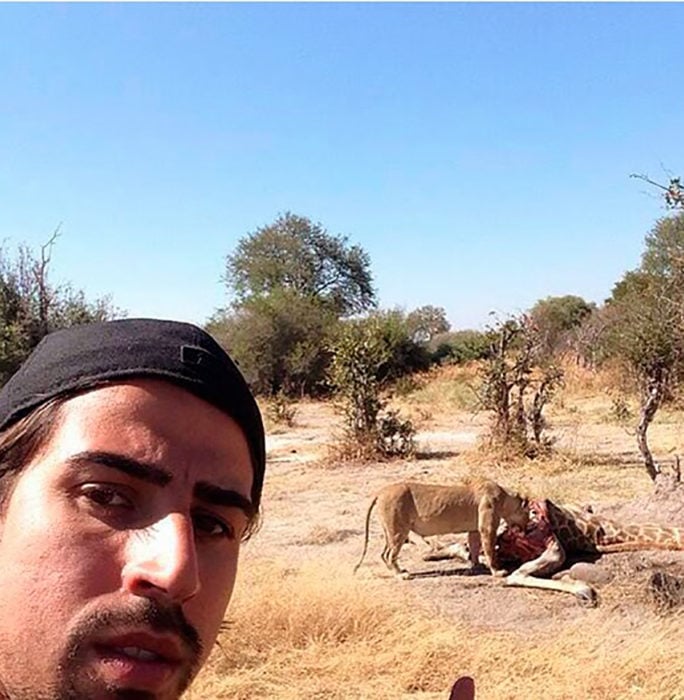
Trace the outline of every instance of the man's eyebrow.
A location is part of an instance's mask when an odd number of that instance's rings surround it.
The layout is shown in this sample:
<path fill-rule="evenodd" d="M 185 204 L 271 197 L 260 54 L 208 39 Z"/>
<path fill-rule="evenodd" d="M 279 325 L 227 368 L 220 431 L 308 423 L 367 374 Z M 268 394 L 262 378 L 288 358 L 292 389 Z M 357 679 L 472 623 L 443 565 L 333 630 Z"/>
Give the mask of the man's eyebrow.
<path fill-rule="evenodd" d="M 231 507 L 236 507 L 243 511 L 250 521 L 256 514 L 256 510 L 253 504 L 248 498 L 233 490 L 229 489 L 225 489 L 209 482 L 198 482 L 194 488 L 194 495 L 196 499 L 200 500 L 212 505 Z"/>
<path fill-rule="evenodd" d="M 120 471 L 128 475 L 149 483 L 160 486 L 166 486 L 172 479 L 172 475 L 167 471 L 155 465 L 128 458 L 116 453 L 101 451 L 83 451 L 70 457 L 67 462 L 70 466 L 79 467 L 87 463 L 100 465 Z"/>
<path fill-rule="evenodd" d="M 155 465 L 128 458 L 116 453 L 101 451 L 83 451 L 70 457 L 66 462 L 71 466 L 77 468 L 88 464 L 95 464 L 118 470 L 128 475 L 146 482 L 163 487 L 169 484 L 173 477 L 171 473 Z M 196 482 L 193 492 L 194 498 L 212 505 L 240 508 L 250 520 L 256 515 L 256 509 L 250 500 L 236 491 L 223 488 L 209 482 Z"/>

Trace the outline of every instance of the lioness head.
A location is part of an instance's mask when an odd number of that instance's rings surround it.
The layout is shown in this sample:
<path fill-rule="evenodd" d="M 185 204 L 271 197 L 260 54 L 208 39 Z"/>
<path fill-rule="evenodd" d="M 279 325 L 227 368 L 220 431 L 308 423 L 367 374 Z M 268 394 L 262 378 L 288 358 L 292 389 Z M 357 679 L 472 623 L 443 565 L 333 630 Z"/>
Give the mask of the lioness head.
<path fill-rule="evenodd" d="M 518 526 L 524 530 L 529 522 L 529 499 L 518 494 L 511 494 L 509 500 L 507 498 L 505 510 L 503 517 L 509 525 Z"/>

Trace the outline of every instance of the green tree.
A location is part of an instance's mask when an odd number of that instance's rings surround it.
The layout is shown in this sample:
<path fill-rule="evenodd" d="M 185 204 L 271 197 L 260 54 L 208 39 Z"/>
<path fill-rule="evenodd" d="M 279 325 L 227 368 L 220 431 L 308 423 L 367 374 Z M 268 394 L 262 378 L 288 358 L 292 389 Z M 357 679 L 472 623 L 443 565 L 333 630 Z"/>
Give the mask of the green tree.
<path fill-rule="evenodd" d="M 450 325 L 447 319 L 445 310 L 443 308 L 430 305 L 425 305 L 414 310 L 408 313 L 406 320 L 408 330 L 413 340 L 420 343 L 429 343 L 436 335 L 445 333 L 450 330 Z"/>
<path fill-rule="evenodd" d="M 4 384 L 46 334 L 55 330 L 79 324 L 106 320 L 123 315 L 121 311 L 114 308 L 108 298 L 89 302 L 82 291 L 74 289 L 71 284 L 54 285 L 50 282 L 49 275 L 51 253 L 58 235 L 58 229 L 46 244 L 42 246 L 39 253 L 33 252 L 28 246 L 22 245 L 14 255 L 5 248 L 0 248 L 0 384 Z"/>
<path fill-rule="evenodd" d="M 375 304 L 368 254 L 358 246 L 350 245 L 345 237 L 332 235 L 306 218 L 288 212 L 280 216 L 271 224 L 248 234 L 238 242 L 235 252 L 227 256 L 224 281 L 233 294 L 231 308 L 218 311 L 209 321 L 208 328 L 235 356 L 255 391 L 271 395 L 283 393 L 288 396 L 314 395 L 329 391 L 326 378 L 330 357 L 328 348 L 330 334 L 341 318 L 371 309 Z"/>
<path fill-rule="evenodd" d="M 336 317 L 325 304 L 287 289 L 278 289 L 266 296 L 253 298 L 229 311 L 221 310 L 207 323 L 207 328 L 235 358 L 253 389 L 258 393 L 268 395 L 284 394 L 288 396 L 318 395 L 327 391 L 326 371 L 329 361 L 328 339 L 337 323 Z"/>
<path fill-rule="evenodd" d="M 374 315 L 369 318 L 348 320 L 341 323 L 330 345 L 332 360 L 329 370 L 330 382 L 341 400 L 345 421 L 345 438 L 342 445 L 341 455 L 368 459 L 377 457 L 408 456 L 414 452 L 415 429 L 410 420 L 401 420 L 396 411 L 384 411 L 387 402 L 381 398 L 381 390 L 387 383 L 385 368 L 391 360 L 393 350 L 391 340 L 388 340 L 386 319 L 379 315 Z"/>
<path fill-rule="evenodd" d="M 663 401 L 676 390 L 684 373 L 684 249 L 684 211 L 673 216 L 660 219 L 646 237 L 640 268 L 627 272 L 615 286 L 606 307 L 610 317 L 610 326 L 606 342 L 608 353 L 623 361 L 635 379 L 640 394 L 640 413 L 636 430 L 638 446 L 649 476 L 654 480 L 660 470 L 648 446 L 647 431 Z"/>
<path fill-rule="evenodd" d="M 345 316 L 370 309 L 376 304 L 368 254 L 358 245 L 349 245 L 347 237 L 331 235 L 319 224 L 312 223 L 310 219 L 287 212 L 276 219 L 272 224 L 259 228 L 239 241 L 236 251 L 226 258 L 225 282 L 233 292 L 238 304 L 254 298 L 263 298 L 280 290 L 288 290 L 299 296 L 315 299 L 328 305 L 337 316 Z"/>
<path fill-rule="evenodd" d="M 332 362 L 330 368 L 330 377 L 332 384 L 345 401 L 344 409 L 348 428 L 358 441 L 362 443 L 375 441 L 378 415 L 383 405 L 380 396 L 380 382 L 378 378 L 381 367 L 389 360 L 389 349 L 383 337 L 383 330 L 377 320 L 352 320 L 342 325 L 331 346 L 332 354 Z"/>
<path fill-rule="evenodd" d="M 441 364 L 461 364 L 488 357 L 490 346 L 490 337 L 485 332 L 469 329 L 437 334 L 431 341 L 428 346 L 431 356 L 431 362 Z"/>
<path fill-rule="evenodd" d="M 400 309 L 374 311 L 365 319 L 361 323 L 371 324 L 373 328 L 373 335 L 381 341 L 386 351 L 386 360 L 378 367 L 378 379 L 383 382 L 392 381 L 416 372 L 427 370 L 430 365 L 430 354 L 425 343 L 415 340 L 415 326 L 411 320 L 411 314 L 407 315 Z"/>
<path fill-rule="evenodd" d="M 559 353 L 566 349 L 570 346 L 573 336 L 572 331 L 578 328 L 583 322 L 596 308 L 595 304 L 586 302 L 582 297 L 570 295 L 550 296 L 538 301 L 528 312 L 531 322 L 535 325 L 540 345 L 540 352 L 551 355 Z"/>

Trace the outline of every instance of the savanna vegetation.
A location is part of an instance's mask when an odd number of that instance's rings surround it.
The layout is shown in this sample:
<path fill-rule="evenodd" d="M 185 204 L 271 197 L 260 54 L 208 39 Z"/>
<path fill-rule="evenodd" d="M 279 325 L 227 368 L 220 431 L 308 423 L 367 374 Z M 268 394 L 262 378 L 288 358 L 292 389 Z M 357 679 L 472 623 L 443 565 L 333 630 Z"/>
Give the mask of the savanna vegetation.
<path fill-rule="evenodd" d="M 378 309 L 369 256 L 362 248 L 307 218 L 288 212 L 241 238 L 234 252 L 227 254 L 224 281 L 233 303 L 215 313 L 206 326 L 235 357 L 256 392 L 280 407 L 294 398 L 338 399 L 344 424 L 338 457 L 408 456 L 413 448 L 412 425 L 395 411 L 385 411 L 389 397 L 409 391 L 422 375 L 436 367 L 479 363 L 479 377 L 472 390 L 480 408 L 491 414 L 490 445 L 531 458 L 552 449 L 553 438 L 545 434 L 545 411 L 563 382 L 562 363 L 573 362 L 594 371 L 610 366 L 617 371 L 615 405 L 626 421 L 632 420 L 643 465 L 652 480 L 661 470 L 648 445 L 648 430 L 659 408 L 676 399 L 684 355 L 684 284 L 684 213 L 672 197 L 674 212 L 658 221 L 647 235 L 640 265 L 616 281 L 610 297 L 599 305 L 572 294 L 541 299 L 523 314 L 495 320 L 486 330 L 451 329 L 443 308 L 431 305 L 413 309 Z M 627 395 L 636 391 L 638 405 L 633 416 L 627 413 Z"/>
<path fill-rule="evenodd" d="M 87 300 L 83 291 L 76 288 L 70 283 L 54 284 L 50 277 L 51 254 L 59 236 L 59 226 L 37 252 L 22 244 L 15 252 L 4 246 L 0 248 L 0 385 L 4 384 L 34 348 L 47 333 L 71 326 L 89 322 L 107 320 L 122 316 L 123 312 L 115 308 L 107 297 L 91 301 Z"/>
<path fill-rule="evenodd" d="M 209 326 L 238 358 L 259 390 L 269 418 L 269 470 L 265 527 L 247 547 L 241 582 L 227 629 L 209 667 L 196 684 L 190 697 L 241 698 L 445 698 L 456 676 L 469 673 L 477 680 L 478 697 L 496 699 L 525 697 L 614 699 L 632 697 L 675 700 L 684 697 L 684 667 L 674 649 L 684 630 L 682 613 L 659 609 L 648 595 L 644 571 L 673 561 L 640 564 L 626 555 L 612 555 L 614 579 L 600 590 L 600 607 L 589 611 L 561 594 L 503 589 L 490 580 L 474 582 L 437 570 L 404 584 L 390 578 L 379 560 L 380 532 L 374 531 L 376 558 L 355 578 L 350 573 L 360 550 L 363 519 L 369 496 L 382 484 L 402 478 L 444 481 L 481 474 L 537 496 L 582 503 L 637 504 L 640 516 L 667 522 L 673 511 L 651 502 L 653 483 L 681 451 L 682 414 L 679 399 L 684 326 L 680 260 L 684 260 L 684 214 L 677 211 L 657 222 L 646 237 L 641 264 L 616 281 L 610 297 L 597 305 L 572 294 L 541 299 L 523 314 L 495 320 L 486 330 L 451 329 L 441 308 L 378 310 L 367 256 L 344 240 L 291 213 L 247 237 L 252 244 L 276 233 L 301 239 L 285 246 L 310 263 L 305 274 L 286 276 L 275 259 L 250 282 L 234 272 L 255 269 L 240 257 L 251 254 L 247 245 L 228 258 L 225 282 L 234 292 L 234 304 L 215 315 Z M 310 232 L 329 238 L 339 268 L 325 284 L 301 282 L 320 263 L 321 245 L 307 252 Z M 414 569 L 426 567 L 419 552 L 407 547 Z M 277 420 L 277 405 L 288 405 L 288 421 Z M 356 279 L 330 294 L 334 281 Z M 346 264 L 345 249 L 357 266 Z"/>
<path fill-rule="evenodd" d="M 391 404 L 412 420 L 416 428 L 416 450 L 403 459 L 338 462 L 331 458 L 341 420 L 330 401 L 307 399 L 292 402 L 297 411 L 293 426 L 269 421 L 269 474 L 264 495 L 265 519 L 261 531 L 245 546 L 235 600 L 213 659 L 188 696 L 192 698 L 264 698 L 302 700 L 307 698 L 408 699 L 446 700 L 453 679 L 466 674 L 476 678 L 478 698 L 493 700 L 528 698 L 612 700 L 634 697 L 656 700 L 684 699 L 684 661 L 675 650 L 684 631 L 684 616 L 677 609 L 663 612 L 648 595 L 647 580 L 653 562 L 670 572 L 673 561 L 684 563 L 669 551 L 652 559 L 639 553 L 607 555 L 607 566 L 615 578 L 599 588 L 599 607 L 584 608 L 570 595 L 506 588 L 488 576 L 458 576 L 462 563 L 424 563 L 420 546 L 407 544 L 402 550 L 402 564 L 419 576 L 409 581 L 397 581 L 381 562 L 382 532 L 373 519 L 367 559 L 354 577 L 352 572 L 362 550 L 364 517 L 371 495 L 384 484 L 403 479 L 447 482 L 481 474 L 535 496 L 594 505 L 633 504 L 632 518 L 667 521 L 671 514 L 662 501 L 650 502 L 652 487 L 638 452 L 633 431 L 626 429 L 613 404 L 619 372 L 612 366 L 593 371 L 572 361 L 563 363 L 566 378 L 549 407 L 547 433 L 555 439 L 552 451 L 517 459 L 485 447 L 490 422 L 475 393 L 481 370 L 472 364 L 437 367 L 422 375 L 411 391 L 392 399 Z M 654 454 L 667 460 L 680 448 L 684 414 L 671 404 L 661 410 L 651 429 Z M 639 395 L 632 392 L 625 400 L 635 412 Z"/>

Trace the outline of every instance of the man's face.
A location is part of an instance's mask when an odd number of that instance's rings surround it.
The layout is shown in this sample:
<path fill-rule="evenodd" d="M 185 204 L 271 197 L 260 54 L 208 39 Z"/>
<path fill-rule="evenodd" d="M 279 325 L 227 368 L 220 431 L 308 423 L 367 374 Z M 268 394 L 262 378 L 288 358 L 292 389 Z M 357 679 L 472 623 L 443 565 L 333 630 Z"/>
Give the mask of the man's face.
<path fill-rule="evenodd" d="M 240 541 L 248 521 L 253 473 L 247 443 L 237 424 L 212 405 L 171 384 L 155 380 L 138 380 L 96 389 L 65 402 L 52 437 L 20 475 L 0 520 L 0 692 L 13 700 L 119 699 L 176 699 L 205 660 L 215 640 L 234 585 Z"/>

